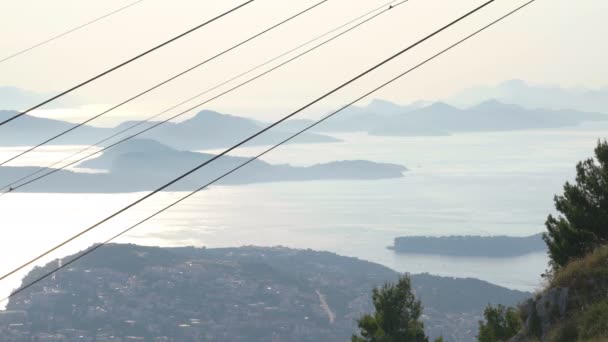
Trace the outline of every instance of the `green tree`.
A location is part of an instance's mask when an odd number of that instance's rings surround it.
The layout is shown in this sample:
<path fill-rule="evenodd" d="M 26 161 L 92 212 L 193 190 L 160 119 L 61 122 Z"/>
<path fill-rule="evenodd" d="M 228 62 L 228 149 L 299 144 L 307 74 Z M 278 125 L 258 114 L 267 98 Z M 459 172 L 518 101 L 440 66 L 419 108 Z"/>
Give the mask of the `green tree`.
<path fill-rule="evenodd" d="M 589 159 L 578 164 L 576 168 L 577 172 L 575 185 L 568 182 L 564 186 L 564 191 L 563 195 L 555 197 L 555 207 L 561 214 L 557 218 L 549 215 L 545 225 L 549 231 L 542 236 L 548 246 L 551 266 L 554 272 L 572 260 L 584 256 L 600 245 L 608 243 L 608 143 L 600 140 L 595 150 L 595 159 Z"/>
<path fill-rule="evenodd" d="M 388 283 L 381 288 L 374 289 L 372 297 L 375 310 L 374 315 L 365 315 L 359 319 L 358 323 L 360 330 L 360 336 L 352 336 L 352 342 L 427 342 L 428 340 L 424 332 L 424 326 L 420 319 L 423 309 L 421 303 L 416 298 L 412 291 L 410 278 L 403 275 L 396 284 Z"/>
<path fill-rule="evenodd" d="M 501 304 L 496 307 L 488 305 L 484 311 L 484 315 L 485 321 L 479 321 L 479 331 L 477 338 L 479 342 L 491 342 L 506 341 L 517 334 L 521 328 L 521 323 L 517 311 L 513 308 L 507 308 Z"/>

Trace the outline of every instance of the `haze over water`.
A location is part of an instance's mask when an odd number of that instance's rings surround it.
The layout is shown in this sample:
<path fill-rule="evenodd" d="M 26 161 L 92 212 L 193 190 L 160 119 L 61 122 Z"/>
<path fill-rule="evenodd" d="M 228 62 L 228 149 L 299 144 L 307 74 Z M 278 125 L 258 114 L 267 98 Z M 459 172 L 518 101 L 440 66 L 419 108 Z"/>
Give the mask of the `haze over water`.
<path fill-rule="evenodd" d="M 330 251 L 379 263 L 400 271 L 459 277 L 474 277 L 511 288 L 533 291 L 538 285 L 547 261 L 544 253 L 505 259 L 467 258 L 395 254 L 386 248 L 396 236 L 417 235 L 441 236 L 448 235 L 497 235 L 528 236 L 543 231 L 546 216 L 553 211 L 553 195 L 560 192 L 564 181 L 574 179 L 576 162 L 591 156 L 598 139 L 606 135 L 608 124 L 596 123 L 572 128 L 492 133 L 475 133 L 436 137 L 411 137 L 395 138 L 371 137 L 364 134 L 339 134 L 345 143 L 314 145 L 293 145 L 282 147 L 264 158 L 267 162 L 306 165 L 337 160 L 361 159 L 402 164 L 410 169 L 403 178 L 377 181 L 327 181 L 275 183 L 238 186 L 214 186 L 134 230 L 119 242 L 169 246 L 188 245 L 218 247 L 249 245 L 268 246 L 279 245 Z M 144 194 L 38 194 L 15 193 L 0 197 L 0 227 L 11 231 L 11 241 L 0 241 L 0 248 L 12 257 L 1 260 L 0 269 L 3 273 L 27 257 L 33 257 L 43 250 L 105 217 Z M 163 207 L 183 194 L 168 192 L 155 197 L 98 229 L 95 233 L 47 259 L 68 255 L 103 240 Z M 53 148 L 32 156 L 40 164 L 55 161 L 64 148 Z M 22 272 L 0 290 L 6 293 L 20 283 Z M 251 155 L 256 149 L 239 150 L 238 155 Z M 3 149 L 0 154 L 3 158 L 15 150 Z"/>

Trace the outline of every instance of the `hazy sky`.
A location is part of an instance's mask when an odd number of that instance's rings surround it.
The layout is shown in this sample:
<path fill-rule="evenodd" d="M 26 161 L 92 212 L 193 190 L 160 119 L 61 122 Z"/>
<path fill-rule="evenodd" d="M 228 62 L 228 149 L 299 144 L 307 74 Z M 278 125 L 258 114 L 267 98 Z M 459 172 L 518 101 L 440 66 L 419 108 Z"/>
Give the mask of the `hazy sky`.
<path fill-rule="evenodd" d="M 608 47 L 605 41 L 608 30 L 608 2 L 604 0 L 539 0 L 525 10 L 407 77 L 376 96 L 401 103 L 424 99 L 441 99 L 467 87 L 497 83 L 518 77 L 534 83 L 574 87 L 581 86 L 595 88 L 606 86 Z M 206 108 L 271 119 L 299 107 L 374 64 L 482 3 L 478 0 L 410 0 L 409 2 L 334 42 L 262 79 L 206 106 Z M 173 1 L 148 0 L 106 20 L 0 65 L 0 85 L 13 86 L 37 92 L 55 92 L 73 85 L 244 1 L 225 0 L 219 1 L 181 0 Z M 256 0 L 253 4 L 77 92 L 72 95 L 87 104 L 108 105 L 117 103 L 190 66 L 313 4 L 318 0 Z M 107 117 L 109 121 L 130 117 L 146 117 L 187 98 L 386 2 L 382 0 L 330 0 L 329 2 L 288 24 L 134 103 Z M 0 58 L 131 2 L 127 0 L 23 0 L 5 2 L 0 13 Z M 390 64 L 385 68 L 329 99 L 306 114 L 311 116 L 343 103 L 403 70 L 415 64 L 524 2 L 519 0 L 497 0 L 494 4 L 460 25 Z M 75 115 L 93 115 L 98 105 Z M 56 111 L 47 114 L 57 118 L 67 114 Z"/>

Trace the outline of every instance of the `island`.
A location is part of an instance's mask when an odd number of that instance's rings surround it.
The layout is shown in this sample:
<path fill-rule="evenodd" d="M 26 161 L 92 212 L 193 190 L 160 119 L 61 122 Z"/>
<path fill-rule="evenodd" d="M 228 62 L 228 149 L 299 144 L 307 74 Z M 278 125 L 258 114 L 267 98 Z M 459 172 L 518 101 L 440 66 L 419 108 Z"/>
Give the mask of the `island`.
<path fill-rule="evenodd" d="M 398 253 L 411 254 L 430 254 L 452 256 L 479 257 L 511 257 L 546 251 L 546 245 L 542 238 L 542 233 L 525 237 L 493 236 L 453 236 L 439 237 L 415 236 L 399 237 L 395 238 L 393 246 L 387 247 Z"/>
<path fill-rule="evenodd" d="M 123 193 L 153 190 L 216 156 L 212 154 L 177 150 L 153 140 L 133 139 L 106 151 L 102 154 L 77 165 L 76 170 L 60 170 L 45 178 L 17 190 L 21 192 L 72 193 Z M 345 160 L 306 166 L 293 166 L 285 164 L 271 164 L 261 160 L 255 160 L 239 170 L 222 179 L 216 184 L 232 185 L 268 182 L 329 180 L 371 180 L 397 178 L 403 177 L 408 168 L 401 165 L 360 160 Z M 171 191 L 191 191 L 212 181 L 249 160 L 250 158 L 226 155 L 213 161 L 204 167 L 166 190 Z M 0 178 L 7 183 L 40 170 L 36 167 L 0 167 Z M 78 169 L 88 169 L 78 173 Z"/>

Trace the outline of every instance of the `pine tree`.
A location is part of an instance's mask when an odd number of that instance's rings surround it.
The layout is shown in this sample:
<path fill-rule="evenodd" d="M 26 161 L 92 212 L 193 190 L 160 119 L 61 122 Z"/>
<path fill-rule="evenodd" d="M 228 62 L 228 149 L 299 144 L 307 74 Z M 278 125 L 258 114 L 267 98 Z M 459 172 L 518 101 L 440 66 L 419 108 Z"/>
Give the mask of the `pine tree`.
<path fill-rule="evenodd" d="M 555 197 L 555 208 L 562 214 L 557 218 L 550 215 L 545 223 L 548 230 L 543 237 L 548 247 L 552 266 L 554 271 L 564 266 L 573 259 L 582 257 L 600 245 L 608 243 L 608 143 L 599 141 L 595 151 L 595 160 L 591 159 L 581 162 L 577 165 L 577 175 L 575 184 L 565 183 L 563 195 Z"/>
<path fill-rule="evenodd" d="M 513 308 L 507 308 L 501 304 L 496 307 L 489 305 L 484 311 L 485 321 L 479 321 L 479 333 L 477 336 L 478 342 L 491 342 L 506 341 L 517 334 L 521 328 L 521 323 L 517 311 Z"/>
<path fill-rule="evenodd" d="M 360 330 L 360 336 L 352 336 L 352 342 L 427 342 L 428 340 L 424 332 L 424 326 L 420 319 L 423 309 L 421 303 L 416 298 L 412 291 L 410 278 L 403 275 L 396 284 L 387 283 L 381 288 L 374 289 L 372 297 L 375 310 L 374 315 L 365 315 L 359 319 L 358 323 Z"/>

